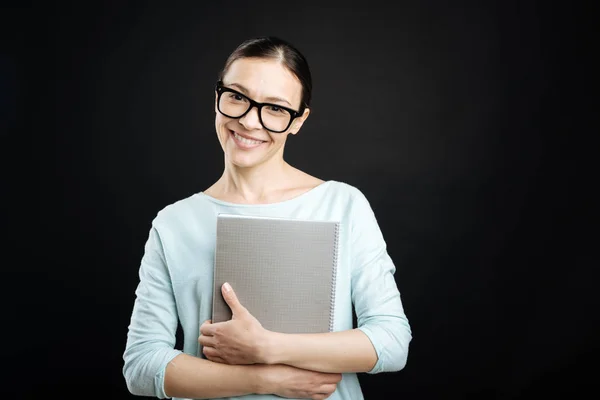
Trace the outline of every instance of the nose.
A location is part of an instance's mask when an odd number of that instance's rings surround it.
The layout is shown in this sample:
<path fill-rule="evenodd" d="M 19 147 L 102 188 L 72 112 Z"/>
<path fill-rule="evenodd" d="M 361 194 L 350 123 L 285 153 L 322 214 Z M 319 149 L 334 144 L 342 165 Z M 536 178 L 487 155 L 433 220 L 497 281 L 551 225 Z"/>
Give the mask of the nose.
<path fill-rule="evenodd" d="M 239 118 L 239 122 L 248 130 L 253 129 L 261 129 L 262 127 L 259 116 L 258 112 L 259 112 L 257 107 L 253 106 L 243 117 Z"/>

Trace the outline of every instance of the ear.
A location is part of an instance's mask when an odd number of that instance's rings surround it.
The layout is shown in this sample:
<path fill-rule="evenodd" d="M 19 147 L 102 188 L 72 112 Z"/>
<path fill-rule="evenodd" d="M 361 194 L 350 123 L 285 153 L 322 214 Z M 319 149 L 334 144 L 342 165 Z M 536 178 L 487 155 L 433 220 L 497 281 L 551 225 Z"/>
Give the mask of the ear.
<path fill-rule="evenodd" d="M 308 117 L 310 113 L 310 109 L 306 108 L 304 111 L 302 116 L 295 119 L 292 125 L 289 133 L 293 135 L 296 135 Z"/>
<path fill-rule="evenodd" d="M 215 90 L 215 103 L 214 110 L 215 114 L 216 114 L 218 110 L 217 108 L 218 94 Z"/>

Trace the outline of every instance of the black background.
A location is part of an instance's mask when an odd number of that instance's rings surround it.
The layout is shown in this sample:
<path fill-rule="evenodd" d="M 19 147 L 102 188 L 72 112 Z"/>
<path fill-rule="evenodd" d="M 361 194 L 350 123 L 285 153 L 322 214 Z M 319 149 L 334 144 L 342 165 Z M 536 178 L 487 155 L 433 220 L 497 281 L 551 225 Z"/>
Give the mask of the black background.
<path fill-rule="evenodd" d="M 5 389 L 17 399 L 34 399 L 55 395 L 65 398 L 131 398 L 121 374 L 122 358 L 141 256 L 152 218 L 165 206 L 208 187 L 222 174 L 222 153 L 214 132 L 214 81 L 228 54 L 244 39 L 258 35 L 277 35 L 292 42 L 307 56 L 314 75 L 313 112 L 298 136 L 289 138 L 285 156 L 290 163 L 321 178 L 347 182 L 361 189 L 371 202 L 397 267 L 396 277 L 414 335 L 406 368 L 402 372 L 360 377 L 367 399 L 379 398 L 378 391 L 403 399 L 522 399 L 537 395 L 570 398 L 595 387 L 599 328 L 591 270 L 597 267 L 593 232 L 587 232 L 593 199 L 585 193 L 597 183 L 591 175 L 592 147 L 583 140 L 591 131 L 593 93 L 589 88 L 589 66 L 580 55 L 596 51 L 586 41 L 592 30 L 571 3 L 432 1 L 335 5 L 274 2 L 224 2 L 219 4 L 111 1 L 53 6 L 25 2 L 2 10 L 1 109 L 4 230 L 5 312 Z"/>

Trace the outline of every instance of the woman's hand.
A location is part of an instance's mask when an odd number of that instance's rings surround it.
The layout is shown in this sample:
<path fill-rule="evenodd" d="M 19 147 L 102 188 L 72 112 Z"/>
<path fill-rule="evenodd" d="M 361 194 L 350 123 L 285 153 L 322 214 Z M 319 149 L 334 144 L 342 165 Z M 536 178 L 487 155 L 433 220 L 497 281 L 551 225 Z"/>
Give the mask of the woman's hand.
<path fill-rule="evenodd" d="M 203 354 L 211 361 L 229 364 L 245 364 L 266 363 L 266 356 L 270 332 L 262 327 L 261 323 L 240 303 L 230 284 L 226 283 L 222 286 L 223 297 L 232 311 L 232 320 L 213 324 L 210 320 L 204 322 L 200 328 L 199 342 L 203 347 Z"/>
<path fill-rule="evenodd" d="M 281 397 L 288 398 L 297 398 L 317 400 L 328 399 L 337 388 L 337 384 L 342 380 L 342 375 L 338 373 L 326 373 L 307 370 L 280 364 L 274 364 L 272 365 L 255 365 L 259 372 L 258 387 L 258 394 L 274 394 Z"/>

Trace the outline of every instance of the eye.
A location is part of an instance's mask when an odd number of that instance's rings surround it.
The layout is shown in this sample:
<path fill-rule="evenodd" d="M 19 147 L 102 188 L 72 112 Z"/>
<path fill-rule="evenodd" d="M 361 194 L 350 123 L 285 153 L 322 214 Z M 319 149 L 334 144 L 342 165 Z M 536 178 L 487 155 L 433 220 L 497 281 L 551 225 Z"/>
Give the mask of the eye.
<path fill-rule="evenodd" d="M 231 92 L 227 92 L 226 94 L 227 98 L 229 101 L 238 102 L 245 102 L 246 100 L 247 99 L 243 96 L 239 94 Z"/>
<path fill-rule="evenodd" d="M 269 105 L 268 108 L 270 112 L 275 113 L 285 113 L 286 111 L 280 107 L 279 107 L 275 105 Z"/>

